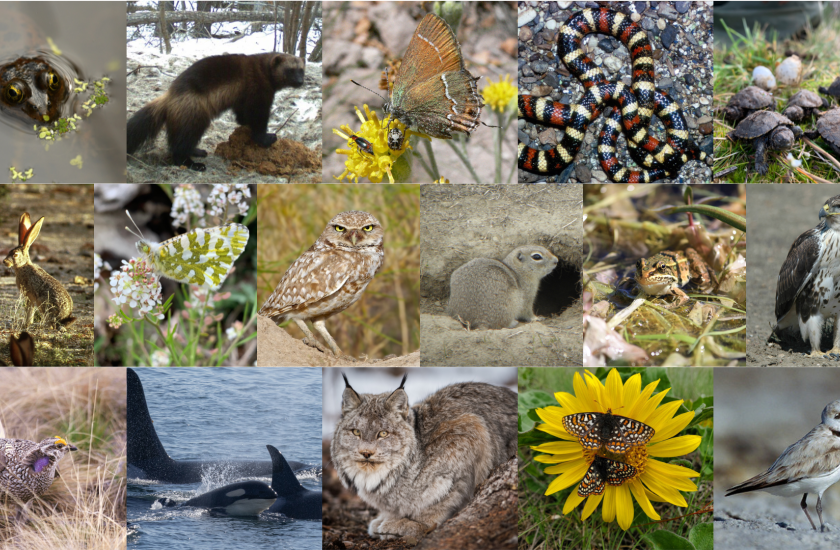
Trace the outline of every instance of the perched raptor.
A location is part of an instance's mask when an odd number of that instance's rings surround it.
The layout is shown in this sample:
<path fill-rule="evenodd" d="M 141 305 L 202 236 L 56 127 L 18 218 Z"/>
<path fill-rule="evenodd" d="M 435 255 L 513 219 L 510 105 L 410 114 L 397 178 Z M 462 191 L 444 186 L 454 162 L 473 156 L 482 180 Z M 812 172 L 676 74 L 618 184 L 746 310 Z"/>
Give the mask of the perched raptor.
<path fill-rule="evenodd" d="M 824 322 L 830 318 L 834 319 L 834 331 L 833 348 L 827 353 L 840 353 L 840 194 L 826 201 L 819 213 L 820 223 L 814 228 L 800 235 L 793 244 L 779 273 L 775 309 L 777 322 L 772 332 L 779 335 L 786 329 L 798 326 L 802 339 L 810 344 L 812 351 L 811 356 L 826 355 L 819 349 Z"/>

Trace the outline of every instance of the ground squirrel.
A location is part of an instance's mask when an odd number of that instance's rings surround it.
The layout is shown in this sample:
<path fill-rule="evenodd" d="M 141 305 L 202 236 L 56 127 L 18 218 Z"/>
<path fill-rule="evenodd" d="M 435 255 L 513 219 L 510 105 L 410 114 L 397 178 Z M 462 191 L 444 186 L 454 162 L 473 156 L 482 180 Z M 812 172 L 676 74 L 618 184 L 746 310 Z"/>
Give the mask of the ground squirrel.
<path fill-rule="evenodd" d="M 515 327 L 518 321 L 529 322 L 536 320 L 533 310 L 533 305 L 541 279 L 553 271 L 558 263 L 558 258 L 542 246 L 523 246 L 515 249 L 502 261 L 485 258 L 475 258 L 453 272 L 450 284 L 450 298 L 446 313 L 472 329 L 498 329 Z"/>

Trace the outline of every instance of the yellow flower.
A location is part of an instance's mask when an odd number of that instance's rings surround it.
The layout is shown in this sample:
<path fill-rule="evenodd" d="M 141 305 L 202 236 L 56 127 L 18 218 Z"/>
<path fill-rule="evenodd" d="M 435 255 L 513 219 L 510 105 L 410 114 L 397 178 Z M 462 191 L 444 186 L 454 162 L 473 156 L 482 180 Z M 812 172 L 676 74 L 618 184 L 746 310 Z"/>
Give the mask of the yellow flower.
<path fill-rule="evenodd" d="M 349 149 L 336 149 L 337 154 L 344 154 L 349 157 L 345 162 L 345 171 L 339 176 L 334 176 L 338 181 L 342 181 L 346 178 L 358 184 L 359 178 L 368 178 L 371 183 L 380 183 L 386 174 L 391 184 L 395 183 L 391 170 L 393 163 L 410 147 L 409 138 L 412 134 L 431 139 L 424 134 L 410 130 L 399 120 L 390 120 L 390 116 L 384 120 L 380 121 L 375 113 L 370 111 L 367 105 L 363 105 L 366 116 L 356 108 L 356 112 L 362 124 L 359 131 L 354 131 L 347 125 L 342 125 L 341 130 L 333 129 L 334 133 L 347 140 Z M 388 131 L 396 129 L 405 135 L 399 150 L 390 149 L 388 143 Z M 362 138 L 362 145 L 370 144 L 372 153 L 367 152 L 352 137 Z"/>
<path fill-rule="evenodd" d="M 549 484 L 545 494 L 549 495 L 578 483 L 585 476 L 596 456 L 629 464 L 636 471 L 617 485 L 606 483 L 603 492 L 585 497 L 578 496 L 578 490 L 572 491 L 565 503 L 563 513 L 568 514 L 586 499 L 581 518 L 587 519 L 603 500 L 602 518 L 607 523 L 616 519 L 623 530 L 630 528 L 634 515 L 633 497 L 647 516 L 655 520 L 661 519 L 651 504 L 651 500 L 667 502 L 680 507 L 688 506 L 681 492 L 696 492 L 698 487 L 688 478 L 699 477 L 699 473 L 684 467 L 656 460 L 652 457 L 668 458 L 687 454 L 697 449 L 702 441 L 699 435 L 675 436 L 687 426 L 695 416 L 690 412 L 673 417 L 683 402 L 679 399 L 659 406 L 670 388 L 653 395 L 659 379 L 641 389 L 641 374 L 634 374 L 623 384 L 617 370 L 613 369 L 608 374 L 605 385 L 595 376 L 586 370 L 584 377 L 576 373 L 573 380 L 574 395 L 564 392 L 554 393 L 560 407 L 537 408 L 536 413 L 545 422 L 536 428 L 563 440 L 531 447 L 536 451 L 549 454 L 536 456 L 535 461 L 553 465 L 545 469 L 546 474 L 561 474 Z M 569 433 L 563 426 L 563 417 L 584 412 L 608 412 L 642 422 L 656 431 L 653 436 L 645 445 L 633 448 L 625 454 L 619 455 L 606 451 L 603 445 L 596 451 L 584 448 L 577 437 Z"/>
<path fill-rule="evenodd" d="M 506 74 L 504 78 L 500 78 L 499 82 L 493 83 L 488 77 L 488 85 L 481 91 L 486 105 L 489 105 L 492 109 L 500 112 L 504 111 L 508 104 L 512 104 L 512 100 L 517 97 L 518 89 L 510 83 L 510 75 Z"/>
<path fill-rule="evenodd" d="M 439 180 L 436 180 L 432 183 L 437 184 L 448 184 L 451 182 L 450 181 L 442 176 L 441 176 Z"/>

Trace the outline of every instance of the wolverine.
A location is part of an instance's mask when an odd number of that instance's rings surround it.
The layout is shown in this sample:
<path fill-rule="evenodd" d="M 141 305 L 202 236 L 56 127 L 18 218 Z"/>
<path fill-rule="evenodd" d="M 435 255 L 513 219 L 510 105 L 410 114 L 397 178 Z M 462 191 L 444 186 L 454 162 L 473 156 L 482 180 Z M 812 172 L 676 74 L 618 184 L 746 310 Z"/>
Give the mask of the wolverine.
<path fill-rule="evenodd" d="M 263 147 L 270 147 L 277 139 L 275 133 L 266 133 L 275 91 L 285 87 L 301 87 L 304 82 L 304 60 L 289 54 L 265 53 L 254 55 L 227 55 L 213 56 L 197 61 L 177 77 L 163 95 L 147 104 L 130 118 L 127 125 L 127 150 L 130 155 L 146 142 L 154 139 L 165 124 L 173 165 L 184 165 L 196 171 L 205 171 L 205 164 L 191 160 L 191 156 L 206 156 L 207 152 L 196 147 L 212 121 L 228 109 L 233 109 L 237 123 L 250 128 L 253 141 Z"/>

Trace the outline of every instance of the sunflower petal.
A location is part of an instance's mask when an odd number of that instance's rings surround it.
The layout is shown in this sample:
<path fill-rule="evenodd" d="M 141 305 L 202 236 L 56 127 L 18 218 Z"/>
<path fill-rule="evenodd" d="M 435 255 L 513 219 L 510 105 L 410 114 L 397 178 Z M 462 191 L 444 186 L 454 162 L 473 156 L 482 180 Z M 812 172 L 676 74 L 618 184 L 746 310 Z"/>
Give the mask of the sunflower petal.
<path fill-rule="evenodd" d="M 602 509 L 602 518 L 604 522 L 609 523 L 615 520 L 616 514 L 616 487 L 609 485 L 608 484 L 604 492 L 604 499 Z"/>
<path fill-rule="evenodd" d="M 585 497 L 580 497 L 576 490 L 571 492 L 569 496 L 566 500 L 564 504 L 563 510 L 563 514 L 566 515 L 567 514 L 579 506 L 581 502 L 585 501 Z"/>
<path fill-rule="evenodd" d="M 581 518 L 582 520 L 586 520 L 597 508 L 603 499 L 605 493 L 602 493 L 598 495 L 593 495 L 588 497 L 583 510 Z"/>
<path fill-rule="evenodd" d="M 618 409 L 624 405 L 622 398 L 623 398 L 623 385 L 617 369 L 612 369 L 607 376 L 606 381 L 606 389 L 605 396 L 608 404 L 602 403 L 602 406 L 606 408 Z"/>
<path fill-rule="evenodd" d="M 686 507 L 687 503 L 679 491 L 668 485 L 661 482 L 647 470 L 640 478 L 647 487 L 660 498 L 671 504 L 682 507 Z"/>
<path fill-rule="evenodd" d="M 657 457 L 672 457 L 681 456 L 692 452 L 698 448 L 702 440 L 701 436 L 695 435 L 683 435 L 685 436 L 674 437 L 649 446 L 647 449 L 649 455 Z"/>
<path fill-rule="evenodd" d="M 554 479 L 550 484 L 545 494 L 549 495 L 566 488 L 579 482 L 583 477 L 589 465 L 581 459 L 567 462 L 567 464 L 551 466 L 544 470 L 548 474 L 560 473 L 561 475 Z M 556 469 L 561 471 L 553 471 Z"/>
<path fill-rule="evenodd" d="M 664 440 L 672 437 L 682 431 L 693 419 L 695 415 L 693 411 L 690 411 L 673 418 L 666 423 L 666 427 L 661 432 L 661 440 Z M 659 436 L 660 432 L 656 434 Z"/>
<path fill-rule="evenodd" d="M 532 450 L 545 453 L 566 455 L 573 454 L 582 454 L 582 447 L 578 442 L 558 441 L 556 442 L 550 442 L 541 444 L 537 446 L 531 446 Z"/>
<path fill-rule="evenodd" d="M 617 519 L 619 525 L 623 530 L 627 530 L 631 526 L 634 515 L 634 508 L 631 494 L 626 484 L 617 487 L 615 492 Z"/>
<path fill-rule="evenodd" d="M 633 495 L 645 514 L 650 518 L 654 520 L 660 520 L 661 518 L 653 507 L 647 494 L 648 492 L 644 487 L 640 480 L 636 480 L 626 485 L 628 485 Z"/>

